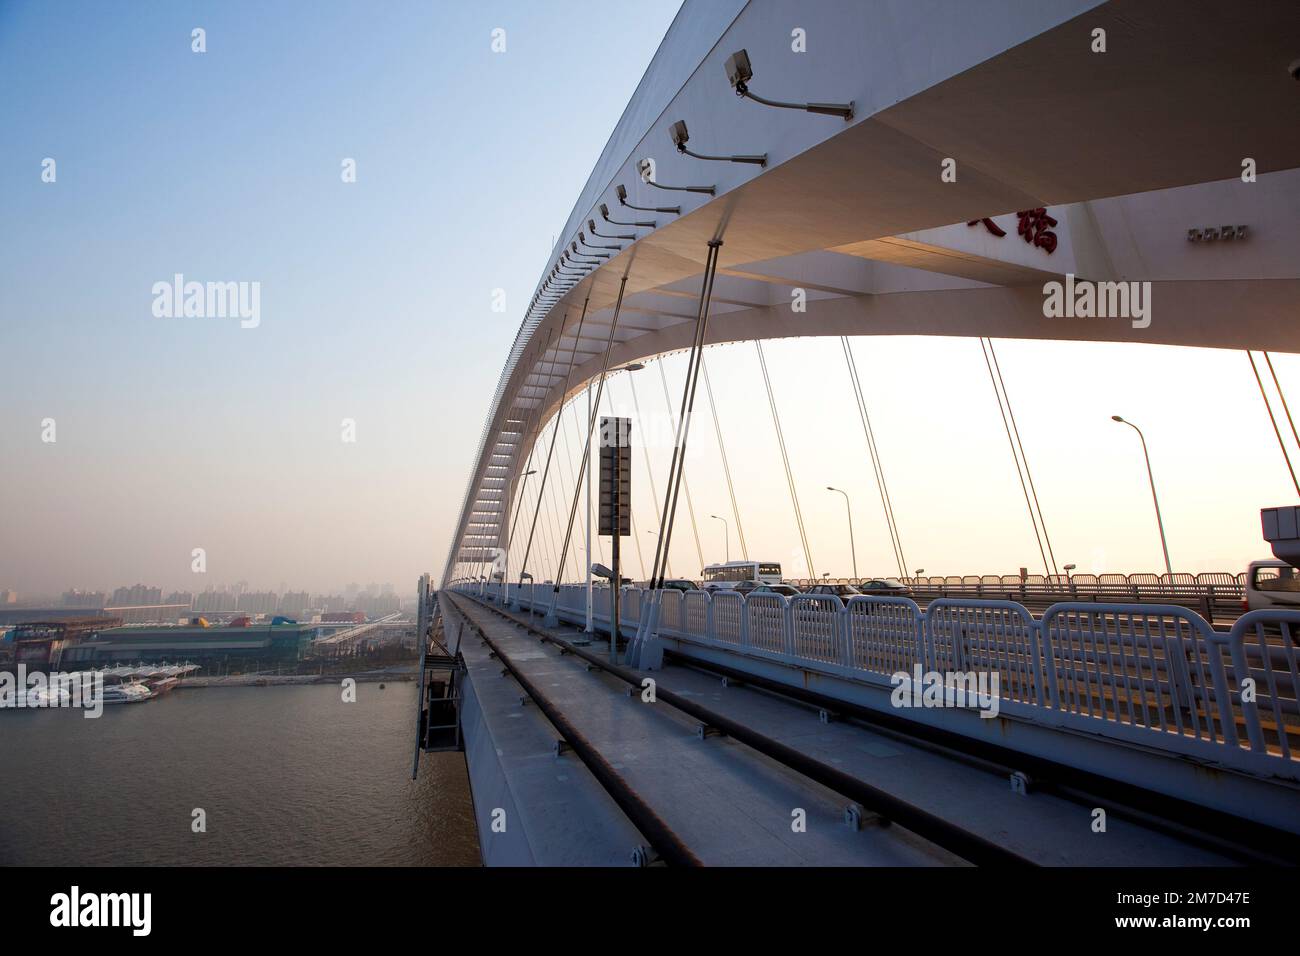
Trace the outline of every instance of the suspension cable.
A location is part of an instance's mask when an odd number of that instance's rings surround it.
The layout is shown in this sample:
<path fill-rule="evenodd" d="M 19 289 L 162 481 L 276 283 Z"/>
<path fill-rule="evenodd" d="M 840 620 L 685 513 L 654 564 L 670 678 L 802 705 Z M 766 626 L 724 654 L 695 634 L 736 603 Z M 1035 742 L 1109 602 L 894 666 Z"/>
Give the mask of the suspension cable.
<path fill-rule="evenodd" d="M 684 462 L 682 462 L 683 472 L 682 482 L 684 487 L 697 555 L 701 568 L 705 566 L 689 482 L 684 476 Z M 663 360 L 656 363 L 659 371 L 668 414 L 675 430 L 677 425 L 673 414 L 670 395 L 667 384 Z"/>
<path fill-rule="evenodd" d="M 581 429 L 576 400 L 570 403 L 570 407 L 573 411 L 573 423 L 579 439 L 581 438 Z M 591 554 L 592 542 L 586 539 L 587 535 L 586 525 L 584 522 L 582 532 L 588 555 L 587 562 L 591 562 L 592 558 Z M 600 562 L 604 564 L 603 547 L 599 535 L 595 535 L 597 556 Z M 566 455 L 570 454 L 567 422 L 565 432 L 565 439 Z M 585 474 L 574 478 L 576 488 L 581 479 L 585 479 Z M 574 461 L 571 457 L 568 462 L 572 473 L 574 466 Z"/>
<path fill-rule="evenodd" d="M 1291 415 L 1283 390 L 1275 370 L 1271 361 L 1271 357 L 1268 351 L 1262 352 L 1275 385 L 1275 387 L 1285 413 L 1293 435 L 1297 445 L 1300 446 L 1300 434 Z"/>
<path fill-rule="evenodd" d="M 1298 481 L 1272 408 L 1266 392 L 1253 355 L 1250 351 L 1245 350 L 1253 371 L 1272 426 L 1297 493 L 1300 494 L 1300 485 Z M 1290 420 L 1289 409 L 1287 415 Z M 1294 423 L 1291 424 L 1294 432 Z M 1272 366 L 1270 361 L 1270 371 Z"/>
<path fill-rule="evenodd" d="M 690 354 L 683 393 L 681 410 L 675 430 L 675 438 L 655 559 L 652 571 L 657 601 L 661 601 L 667 555 L 670 551 L 672 533 L 674 528 L 677 502 L 685 468 L 685 457 L 698 380 L 698 373 L 708 326 L 710 302 L 722 240 L 717 238 L 709 241 L 697 315 L 695 334 Z M 657 602 L 651 618 L 657 614 Z"/>
<path fill-rule="evenodd" d="M 650 455 L 649 442 L 643 438 L 641 443 L 644 455 L 645 464 L 650 487 L 652 503 L 654 508 L 656 527 L 661 523 L 661 513 Z M 634 409 L 638 422 L 644 423 L 640 409 L 636 390 L 634 373 L 628 372 L 627 376 L 632 396 Z M 668 575 L 672 576 L 670 561 L 668 567 Z"/>
<path fill-rule="evenodd" d="M 1056 564 L 1050 538 L 1042 512 L 1026 453 L 1018 429 L 1013 409 L 1000 368 L 992 339 L 987 337 L 989 350 L 1002 392 L 1006 400 L 1007 411 L 1025 469 L 1025 473 L 1034 502 L 1051 566 L 1051 572 L 1054 578 L 1059 578 L 1059 570 Z"/>
<path fill-rule="evenodd" d="M 586 489 L 582 483 L 583 474 L 575 472 L 574 459 L 568 436 L 569 432 L 567 418 L 565 419 L 563 430 L 563 438 L 566 461 L 575 492 Z M 581 527 L 581 534 L 585 545 L 579 546 L 575 540 L 571 549 L 566 555 L 566 562 L 569 554 L 572 555 L 577 566 L 579 549 L 588 553 L 587 561 L 589 564 L 592 560 L 590 553 L 591 543 L 586 540 L 586 526 L 584 521 Z M 576 402 L 569 402 L 569 406 L 576 410 Z M 563 493 L 560 500 L 564 499 Z"/>
<path fill-rule="evenodd" d="M 597 380 L 597 387 L 591 415 L 589 419 L 580 472 L 584 474 L 589 462 L 592 438 L 595 430 L 595 423 L 607 374 L 628 276 L 625 271 L 620 281 L 619 290 L 610 324 L 601 371 Z M 575 493 L 570 509 L 565 532 L 565 546 L 562 550 L 561 561 L 565 560 L 562 552 L 567 551 L 577 509 L 579 489 L 575 489 Z M 561 578 L 563 569 L 563 562 L 560 571 L 556 576 L 551 607 L 552 614 L 558 605 Z M 618 587 L 620 582 L 613 581 L 611 586 Z M 573 346 L 576 353 L 577 340 Z"/>
<path fill-rule="evenodd" d="M 539 491 L 538 508 L 540 509 L 541 496 L 547 484 L 558 430 L 552 433 Z M 531 553 L 531 547 L 537 523 L 539 511 L 535 510 L 523 559 L 520 566 L 521 580 L 523 572 L 527 571 L 527 563 Z M 549 382 L 554 374 L 554 368 L 559 349 L 559 342 L 556 342 L 555 355 L 552 359 L 550 371 L 547 375 L 548 388 L 543 388 L 538 400 L 537 416 L 540 421 L 546 394 L 549 389 Z M 586 312 L 588 298 L 584 304 L 578 328 L 579 337 Z M 561 338 L 564 324 L 567 319 L 567 311 L 560 324 Z M 576 352 L 578 337 L 575 337 L 574 348 Z M 548 332 L 548 346 L 552 335 Z M 567 392 L 567 379 L 564 391 Z M 570 369 L 573 365 L 571 356 Z"/>
<path fill-rule="evenodd" d="M 993 370 L 986 347 L 986 337 L 980 337 L 981 348 L 998 404 L 1019 480 L 1037 543 L 1046 573 L 1051 573 L 1039 528 L 1021 466 L 1012 432 L 1003 403 L 1003 394 L 999 391 L 998 380 Z"/>
<path fill-rule="evenodd" d="M 906 563 L 886 482 L 867 408 L 864 395 L 848 336 L 841 336 L 841 341 L 865 436 L 877 483 L 883 509 L 901 579 L 907 576 Z"/>
<path fill-rule="evenodd" d="M 804 523 L 801 508 L 785 442 L 764 353 L 760 341 L 755 338 L 754 343 L 756 347 L 785 472 L 795 514 L 798 532 L 802 543 L 804 557 L 808 566 L 809 576 L 813 581 L 817 578 Z"/>
<path fill-rule="evenodd" d="M 748 553 L 741 520 L 738 508 L 728 459 L 707 369 L 707 365 L 701 361 L 701 370 L 706 390 L 706 396 L 711 412 L 732 509 L 737 528 L 740 546 L 743 560 L 748 560 Z"/>

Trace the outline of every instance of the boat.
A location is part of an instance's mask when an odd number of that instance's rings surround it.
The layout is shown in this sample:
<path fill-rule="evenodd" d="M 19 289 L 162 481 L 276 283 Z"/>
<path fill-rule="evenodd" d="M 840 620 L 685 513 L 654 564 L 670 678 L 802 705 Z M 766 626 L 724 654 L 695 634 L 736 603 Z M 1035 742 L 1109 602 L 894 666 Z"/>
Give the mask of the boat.
<path fill-rule="evenodd" d="M 105 683 L 102 698 L 103 704 L 121 704 L 142 702 L 151 699 L 155 694 L 146 685 L 138 681 L 122 679 L 114 683 Z"/>

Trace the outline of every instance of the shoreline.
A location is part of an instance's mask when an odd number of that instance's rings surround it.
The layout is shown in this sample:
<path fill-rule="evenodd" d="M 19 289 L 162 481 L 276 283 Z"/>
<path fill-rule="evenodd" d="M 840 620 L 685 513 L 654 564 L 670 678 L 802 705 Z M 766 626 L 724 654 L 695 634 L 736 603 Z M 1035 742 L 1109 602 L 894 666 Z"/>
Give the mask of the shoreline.
<path fill-rule="evenodd" d="M 175 687 L 173 691 L 214 687 L 265 686 L 299 686 L 321 684 L 336 684 L 349 677 L 359 683 L 413 682 L 418 674 L 412 672 L 380 673 L 369 672 L 350 674 L 320 675 L 242 675 L 205 677 L 201 676 L 190 677 Z"/>

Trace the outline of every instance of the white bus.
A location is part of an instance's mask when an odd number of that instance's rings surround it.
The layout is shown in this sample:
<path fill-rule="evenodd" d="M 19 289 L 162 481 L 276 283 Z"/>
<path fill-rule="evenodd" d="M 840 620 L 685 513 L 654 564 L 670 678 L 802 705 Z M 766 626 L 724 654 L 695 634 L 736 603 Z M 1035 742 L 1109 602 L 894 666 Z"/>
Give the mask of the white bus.
<path fill-rule="evenodd" d="M 702 572 L 704 590 L 721 589 L 737 589 L 746 591 L 761 584 L 780 584 L 782 581 L 780 564 L 772 562 L 735 561 L 707 566 Z"/>

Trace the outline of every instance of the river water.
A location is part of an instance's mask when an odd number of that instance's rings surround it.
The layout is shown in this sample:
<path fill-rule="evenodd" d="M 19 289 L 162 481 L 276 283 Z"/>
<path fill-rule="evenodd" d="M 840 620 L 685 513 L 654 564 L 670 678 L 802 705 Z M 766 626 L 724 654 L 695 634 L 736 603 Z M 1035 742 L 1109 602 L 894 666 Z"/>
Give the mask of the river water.
<path fill-rule="evenodd" d="M 42 865 L 478 865 L 480 857 L 463 755 L 424 755 L 418 781 L 411 781 L 416 683 L 357 684 L 355 703 L 345 703 L 339 685 L 183 689 L 145 703 L 106 707 L 100 719 L 85 719 L 79 710 L 0 710 L 0 865 Z M 206 818 L 206 832 L 193 832 L 196 809 Z"/>

